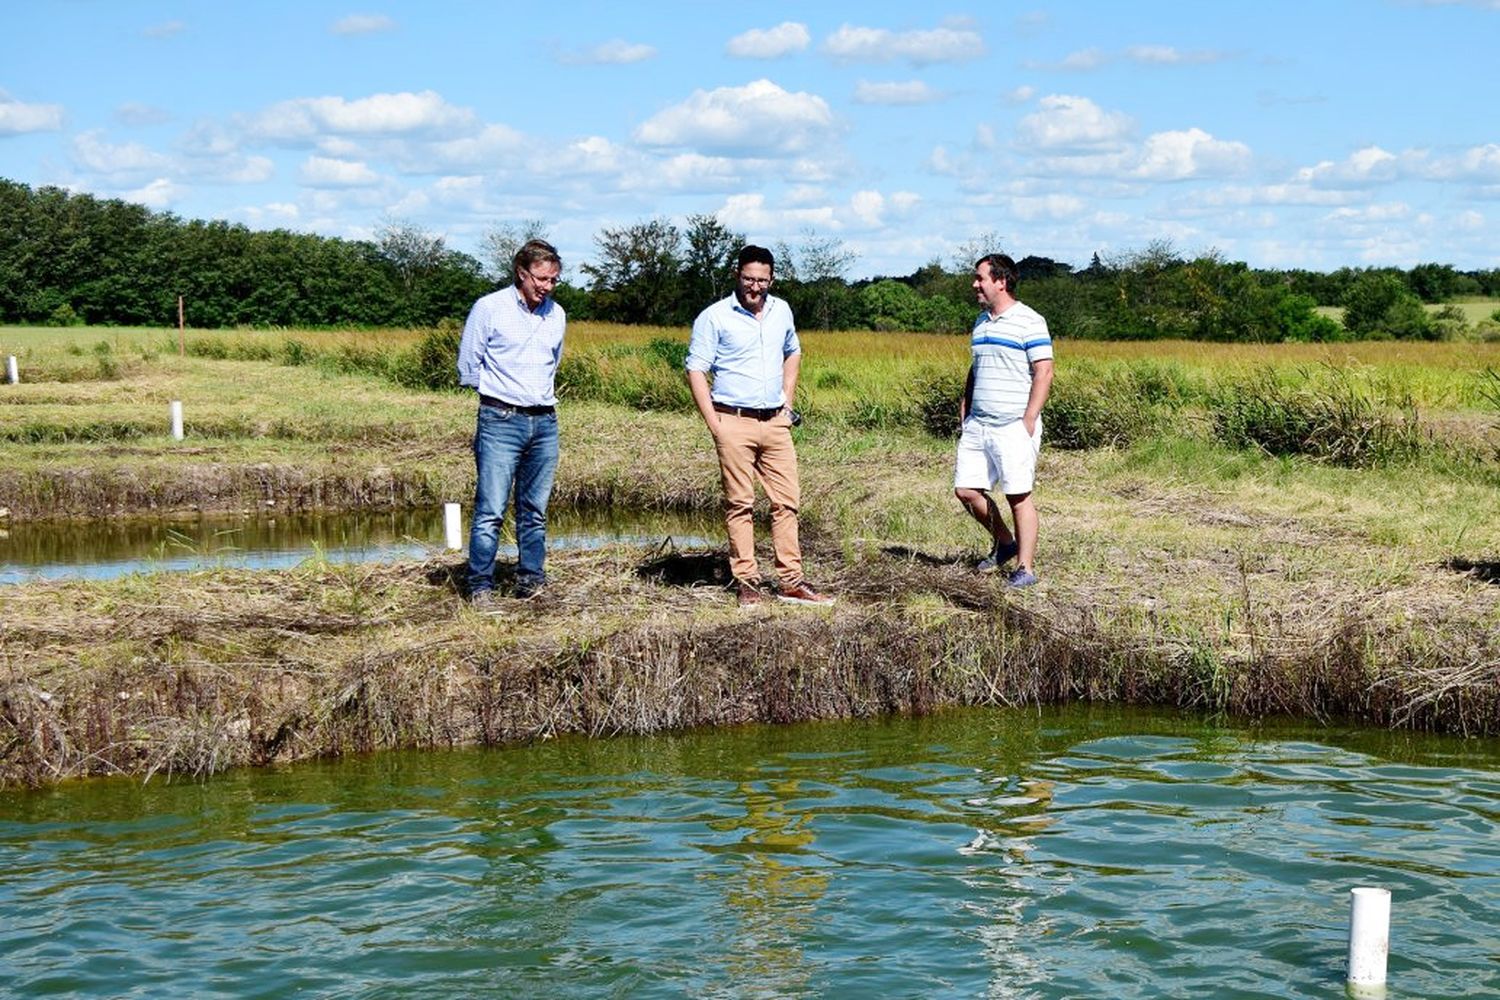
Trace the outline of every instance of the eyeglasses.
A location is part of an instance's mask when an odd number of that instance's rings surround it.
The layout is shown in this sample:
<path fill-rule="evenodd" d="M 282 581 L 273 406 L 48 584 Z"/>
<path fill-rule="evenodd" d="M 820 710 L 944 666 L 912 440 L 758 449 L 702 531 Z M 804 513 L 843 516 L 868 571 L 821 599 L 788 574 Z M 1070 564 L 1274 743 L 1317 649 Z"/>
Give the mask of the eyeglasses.
<path fill-rule="evenodd" d="M 772 278 L 754 278 L 742 276 L 738 280 L 744 284 L 751 287 L 768 287 L 772 282 Z"/>
<path fill-rule="evenodd" d="M 522 273 L 534 283 L 539 285 L 556 286 L 560 280 L 560 273 L 551 275 L 543 276 L 529 270 L 525 270 Z"/>

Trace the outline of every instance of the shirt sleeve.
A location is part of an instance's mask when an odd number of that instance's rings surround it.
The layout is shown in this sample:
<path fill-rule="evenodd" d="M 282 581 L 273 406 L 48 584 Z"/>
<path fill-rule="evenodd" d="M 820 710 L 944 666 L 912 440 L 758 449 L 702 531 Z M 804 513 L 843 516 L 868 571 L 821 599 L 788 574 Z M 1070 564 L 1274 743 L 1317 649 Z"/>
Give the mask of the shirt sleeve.
<path fill-rule="evenodd" d="M 1050 333 L 1045 320 L 1039 316 L 1036 327 L 1028 332 L 1024 346 L 1029 364 L 1044 360 L 1051 360 L 1053 356 L 1053 351 Z"/>
<path fill-rule="evenodd" d="M 478 388 L 482 364 L 481 354 L 485 338 L 486 315 L 482 315 L 481 303 L 476 302 L 469 313 L 460 342 L 457 359 L 458 380 L 460 385 Z"/>
<path fill-rule="evenodd" d="M 707 372 L 711 370 L 716 351 L 717 333 L 708 309 L 704 309 L 694 322 L 687 355 L 684 366 L 687 371 Z"/>
<path fill-rule="evenodd" d="M 785 308 L 786 318 L 786 330 L 783 348 L 783 356 L 787 357 L 800 353 L 800 342 L 795 327 L 795 322 L 793 314 L 789 306 Z"/>

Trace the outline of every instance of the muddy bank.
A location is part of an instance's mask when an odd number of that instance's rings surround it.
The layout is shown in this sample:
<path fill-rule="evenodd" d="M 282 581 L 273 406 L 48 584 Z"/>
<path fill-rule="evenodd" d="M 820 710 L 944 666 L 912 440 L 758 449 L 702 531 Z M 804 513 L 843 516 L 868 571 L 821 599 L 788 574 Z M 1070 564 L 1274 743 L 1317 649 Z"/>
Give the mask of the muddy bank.
<path fill-rule="evenodd" d="M 336 456 L 320 463 L 238 463 L 190 459 L 179 464 L 130 464 L 128 454 L 101 466 L 47 466 L 21 471 L 0 469 L 0 516 L 13 522 L 45 519 L 153 515 L 182 512 L 231 512 L 264 509 L 295 511 L 334 510 L 381 511 L 470 501 L 474 487 L 472 457 L 464 453 L 439 459 L 429 456 L 398 465 L 340 461 Z M 648 470 L 627 468 L 605 472 L 587 468 L 575 472 L 563 467 L 553 492 L 553 503 L 577 506 L 618 506 L 648 510 L 711 510 L 720 504 L 715 478 L 699 482 L 657 478 Z"/>
<path fill-rule="evenodd" d="M 9 595 L 0 658 L 0 783 L 32 785 L 97 774 L 202 775 L 230 767 L 384 748 L 501 744 L 565 733 L 644 733 L 695 726 L 929 712 L 950 705 L 1014 705 L 1086 699 L 1223 711 L 1246 717 L 1292 714 L 1479 735 L 1500 735 L 1500 638 L 1484 619 L 1437 621 L 1394 618 L 1376 602 L 1354 600 L 1300 620 L 1277 611 L 1217 632 L 1122 616 L 1103 604 L 1057 603 L 1040 591 L 1013 594 L 944 555 L 886 549 L 845 561 L 825 548 L 813 560 L 819 578 L 842 598 L 831 612 L 774 606 L 742 613 L 717 583 L 721 555 L 621 550 L 563 555 L 554 560 L 554 587 L 533 602 L 505 601 L 498 616 L 474 615 L 455 593 L 456 561 L 272 573 L 223 572 L 142 578 L 113 585 L 38 585 Z M 1433 635 L 1457 637 L 1439 652 Z"/>

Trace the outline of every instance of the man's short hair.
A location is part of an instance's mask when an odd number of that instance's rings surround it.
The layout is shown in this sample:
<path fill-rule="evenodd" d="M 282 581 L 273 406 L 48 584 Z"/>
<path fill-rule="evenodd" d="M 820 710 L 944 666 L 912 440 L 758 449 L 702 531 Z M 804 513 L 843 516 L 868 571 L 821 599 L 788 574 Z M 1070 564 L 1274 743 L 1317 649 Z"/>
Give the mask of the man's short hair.
<path fill-rule="evenodd" d="M 1009 255 L 1001 253 L 991 253 L 980 258 L 974 265 L 976 270 L 983 264 L 989 263 L 989 273 L 992 279 L 1002 280 L 1007 292 L 1014 293 L 1019 279 L 1019 275 L 1017 265 Z"/>
<path fill-rule="evenodd" d="M 515 252 L 512 262 L 514 274 L 524 269 L 528 271 L 533 265 L 540 262 L 553 263 L 561 269 L 562 264 L 560 256 L 553 245 L 543 239 L 530 239 Z"/>
<path fill-rule="evenodd" d="M 769 249 L 755 245 L 746 245 L 739 253 L 737 261 L 737 273 L 742 272 L 745 266 L 752 263 L 763 264 L 769 266 L 774 274 L 774 256 Z"/>

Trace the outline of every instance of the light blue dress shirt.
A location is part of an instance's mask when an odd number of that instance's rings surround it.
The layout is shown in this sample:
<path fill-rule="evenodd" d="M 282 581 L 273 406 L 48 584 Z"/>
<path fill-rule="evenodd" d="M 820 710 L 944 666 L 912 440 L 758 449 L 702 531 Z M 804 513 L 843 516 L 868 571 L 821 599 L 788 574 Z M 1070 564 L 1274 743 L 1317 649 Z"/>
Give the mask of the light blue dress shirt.
<path fill-rule="evenodd" d="M 763 409 L 786 406 L 782 379 L 784 359 L 801 351 L 791 309 L 784 300 L 768 295 L 759 318 L 741 306 L 736 296 L 732 294 L 703 310 L 694 323 L 685 366 L 686 370 L 710 373 L 713 381 L 711 395 L 714 402 L 732 406 Z"/>
<path fill-rule="evenodd" d="M 566 322 L 564 310 L 549 296 L 535 313 L 527 307 L 518 289 L 509 285 L 477 300 L 469 314 L 459 346 L 457 366 L 460 385 L 476 387 L 480 393 L 519 406 L 555 406 L 554 376 L 562 353 Z"/>

